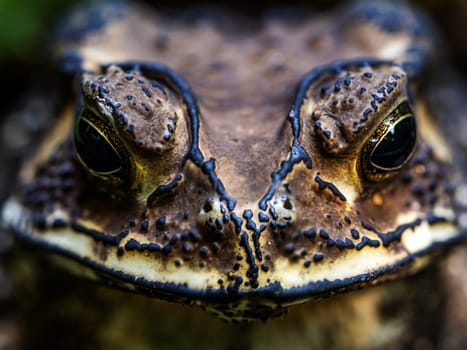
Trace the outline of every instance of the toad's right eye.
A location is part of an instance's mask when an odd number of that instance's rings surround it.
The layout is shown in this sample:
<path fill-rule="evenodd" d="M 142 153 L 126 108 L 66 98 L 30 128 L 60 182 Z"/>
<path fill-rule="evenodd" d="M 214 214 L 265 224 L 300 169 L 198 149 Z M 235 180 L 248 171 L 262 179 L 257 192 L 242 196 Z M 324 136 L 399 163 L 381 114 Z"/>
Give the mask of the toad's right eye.
<path fill-rule="evenodd" d="M 85 107 L 81 112 L 75 123 L 74 136 L 75 151 L 80 162 L 95 176 L 99 177 L 116 185 L 120 185 L 129 181 L 131 165 L 128 153 L 125 146 L 115 133 L 114 130 L 90 110 Z"/>

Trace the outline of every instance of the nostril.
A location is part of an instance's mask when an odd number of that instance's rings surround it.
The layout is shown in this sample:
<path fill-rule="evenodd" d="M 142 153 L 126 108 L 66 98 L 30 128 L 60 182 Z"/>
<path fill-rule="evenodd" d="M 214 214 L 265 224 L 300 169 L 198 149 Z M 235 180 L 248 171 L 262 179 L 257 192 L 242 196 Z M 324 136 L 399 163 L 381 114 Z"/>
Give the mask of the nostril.
<path fill-rule="evenodd" d="M 284 208 L 290 210 L 294 209 L 293 208 L 293 205 L 289 198 L 288 197 L 284 200 L 283 204 Z"/>
<path fill-rule="evenodd" d="M 198 222 L 202 227 L 206 228 L 211 231 L 222 231 L 223 225 L 223 218 L 226 211 L 219 198 L 215 197 L 209 197 L 202 206 L 199 211 L 198 218 Z"/>
<path fill-rule="evenodd" d="M 211 198 L 209 199 L 205 202 L 203 207 L 202 210 L 204 210 L 205 213 L 208 213 L 212 211 L 213 210 L 213 206 L 212 204 L 213 200 Z"/>
<path fill-rule="evenodd" d="M 284 194 L 282 195 L 276 195 L 271 202 L 271 209 L 274 214 L 273 218 L 276 223 L 281 222 L 290 225 L 295 223 L 297 219 L 297 212 L 295 202 L 293 198 L 288 195 Z"/>

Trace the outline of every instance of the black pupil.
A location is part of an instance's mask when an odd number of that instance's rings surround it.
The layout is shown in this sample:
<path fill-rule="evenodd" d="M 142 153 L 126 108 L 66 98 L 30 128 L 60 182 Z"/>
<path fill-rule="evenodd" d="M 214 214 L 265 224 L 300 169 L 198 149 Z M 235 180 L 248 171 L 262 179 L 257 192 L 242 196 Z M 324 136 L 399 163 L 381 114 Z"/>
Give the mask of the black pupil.
<path fill-rule="evenodd" d="M 76 150 L 82 160 L 88 168 L 98 173 L 109 173 L 117 171 L 121 168 L 121 159 L 119 156 L 109 143 L 98 131 L 94 126 L 84 119 L 80 118 L 76 131 L 75 144 Z"/>
<path fill-rule="evenodd" d="M 371 156 L 371 161 L 375 166 L 388 169 L 399 167 L 405 162 L 410 155 L 415 145 L 416 135 L 415 121 L 413 117 L 407 117 L 402 120 L 392 127 L 392 129 L 386 134 L 382 140 L 376 147 Z"/>

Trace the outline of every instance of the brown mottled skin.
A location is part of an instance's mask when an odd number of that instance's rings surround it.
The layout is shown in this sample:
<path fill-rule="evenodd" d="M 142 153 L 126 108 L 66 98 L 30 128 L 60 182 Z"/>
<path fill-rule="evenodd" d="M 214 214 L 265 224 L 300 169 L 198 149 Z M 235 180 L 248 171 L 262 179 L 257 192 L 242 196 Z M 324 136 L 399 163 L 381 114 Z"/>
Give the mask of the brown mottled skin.
<path fill-rule="evenodd" d="M 162 299 L 206 308 L 225 318 L 237 320 L 265 319 L 283 313 L 289 305 L 362 287 L 417 270 L 427 262 L 426 254 L 461 238 L 446 178 L 449 160 L 421 96 L 420 75 L 432 62 L 433 41 L 413 12 L 406 8 L 381 5 L 384 10 L 396 11 L 401 22 L 389 30 L 377 20 L 359 16 L 360 5 L 315 18 L 269 16 L 253 22 L 216 11 L 212 17 L 167 17 L 129 6 L 115 16 L 113 6 L 98 8 L 108 19 L 104 26 L 59 40 L 56 55 L 70 65 L 76 78 L 76 107 L 66 107 L 61 118 L 32 159 L 23 167 L 20 187 L 4 208 L 4 222 L 26 240 L 73 258 L 73 269 L 96 279 Z M 403 118 L 416 118 L 416 141 L 409 143 L 403 160 L 387 170 L 373 165 L 372 152 Z M 90 167 L 89 155 L 79 147 L 80 122 L 109 141 L 121 165 L 115 172 L 105 174 Z M 320 72 L 310 85 L 296 88 L 308 72 Z M 72 19 L 69 26 L 78 33 L 83 25 Z M 152 69 L 150 62 L 170 68 Z"/>

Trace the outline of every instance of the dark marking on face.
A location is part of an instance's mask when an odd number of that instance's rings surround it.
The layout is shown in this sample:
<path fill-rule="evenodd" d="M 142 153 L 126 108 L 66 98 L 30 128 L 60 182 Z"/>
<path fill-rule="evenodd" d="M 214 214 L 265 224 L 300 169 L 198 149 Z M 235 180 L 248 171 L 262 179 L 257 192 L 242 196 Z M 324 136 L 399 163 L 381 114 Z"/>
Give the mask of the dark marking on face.
<path fill-rule="evenodd" d="M 338 197 L 341 201 L 345 202 L 346 200 L 345 196 L 341 193 L 335 185 L 320 178 L 319 175 L 316 175 L 315 180 L 318 184 L 319 186 L 319 190 L 322 191 L 325 189 L 329 189 L 334 196 Z"/>
<path fill-rule="evenodd" d="M 177 175 L 170 183 L 163 185 L 161 185 L 154 190 L 154 192 L 149 195 L 147 201 L 147 206 L 151 206 L 154 201 L 160 196 L 166 193 L 169 193 L 176 188 L 179 182 L 183 180 L 183 175 L 181 174 L 177 174 Z"/>
<path fill-rule="evenodd" d="M 76 231 L 92 237 L 97 241 L 112 245 L 114 246 L 118 246 L 124 237 L 125 238 L 129 234 L 129 230 L 125 230 L 115 236 L 112 236 L 97 230 L 90 229 L 84 226 L 74 222 L 72 222 L 71 225 L 72 229 Z"/>

